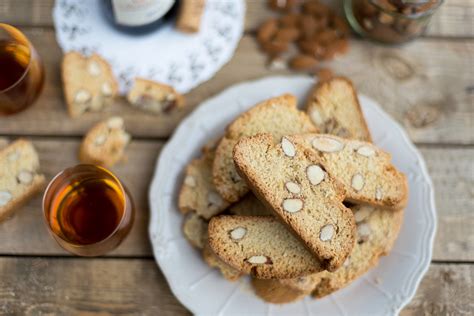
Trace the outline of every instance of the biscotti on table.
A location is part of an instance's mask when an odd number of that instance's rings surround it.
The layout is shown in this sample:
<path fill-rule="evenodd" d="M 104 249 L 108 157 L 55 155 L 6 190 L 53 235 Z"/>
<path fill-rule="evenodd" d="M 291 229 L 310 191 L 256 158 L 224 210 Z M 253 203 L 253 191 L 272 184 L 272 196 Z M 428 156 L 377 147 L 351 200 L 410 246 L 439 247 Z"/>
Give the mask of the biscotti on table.
<path fill-rule="evenodd" d="M 39 167 L 40 167 L 38 155 L 32 144 L 24 138 L 16 141 L 0 151 L 0 220 L 4 219 L 10 215 L 36 193 L 41 189 L 45 181 L 45 177 L 40 172 Z"/>

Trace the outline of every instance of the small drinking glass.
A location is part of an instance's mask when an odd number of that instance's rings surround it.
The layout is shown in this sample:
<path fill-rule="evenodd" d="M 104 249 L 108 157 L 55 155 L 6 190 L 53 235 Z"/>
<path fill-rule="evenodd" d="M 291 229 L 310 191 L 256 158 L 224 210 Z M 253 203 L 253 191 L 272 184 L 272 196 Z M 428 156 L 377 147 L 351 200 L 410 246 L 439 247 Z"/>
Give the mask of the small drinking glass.
<path fill-rule="evenodd" d="M 54 177 L 48 186 L 43 198 L 43 213 L 46 224 L 53 237 L 65 250 L 80 256 L 97 256 L 102 255 L 116 248 L 124 239 L 131 229 L 134 219 L 134 207 L 130 194 L 117 177 L 105 168 L 94 165 L 82 164 L 64 170 Z"/>
<path fill-rule="evenodd" d="M 12 114 L 22 111 L 34 103 L 43 88 L 44 78 L 44 72 L 43 65 L 39 56 L 33 46 L 24 34 L 14 27 L 0 22 L 0 116 Z"/>

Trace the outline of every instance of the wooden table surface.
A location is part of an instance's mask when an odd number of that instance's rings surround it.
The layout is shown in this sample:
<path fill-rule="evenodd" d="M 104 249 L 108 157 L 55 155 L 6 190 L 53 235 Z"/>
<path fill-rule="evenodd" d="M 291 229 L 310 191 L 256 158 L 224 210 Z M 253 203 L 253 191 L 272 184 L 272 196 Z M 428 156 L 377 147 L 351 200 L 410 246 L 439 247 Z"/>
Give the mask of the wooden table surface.
<path fill-rule="evenodd" d="M 46 85 L 40 98 L 32 108 L 18 115 L 0 118 L 0 140 L 13 140 L 22 135 L 32 140 L 39 152 L 42 168 L 48 179 L 64 168 L 78 163 L 77 154 L 82 135 L 97 121 L 114 113 L 122 115 L 134 139 L 128 150 L 128 162 L 112 168 L 131 190 L 137 205 L 136 222 L 130 235 L 120 247 L 105 257 L 91 259 L 74 257 L 65 252 L 49 237 L 41 217 L 41 196 L 37 196 L 8 220 L 0 223 L 0 315 L 35 315 L 43 313 L 70 315 L 81 313 L 88 315 L 122 314 L 159 315 L 189 315 L 188 311 L 174 297 L 153 258 L 147 232 L 149 216 L 147 193 L 157 156 L 173 130 L 185 114 L 168 119 L 159 119 L 133 110 L 122 102 L 106 113 L 85 115 L 75 120 L 68 118 L 61 88 L 60 75 L 61 51 L 56 41 L 51 15 L 53 0 L 30 1 L 26 0 L 0 0 L 0 21 L 18 26 L 30 38 L 44 60 L 46 71 Z M 438 217 L 438 227 L 431 266 L 411 303 L 403 310 L 402 315 L 465 315 L 474 313 L 473 293 L 474 273 L 474 39 L 474 3 L 469 0 L 448 0 L 439 10 L 425 36 L 401 47 L 387 47 L 356 39 L 351 40 L 350 53 L 328 64 L 336 73 L 351 77 L 360 92 L 373 98 L 407 130 L 412 140 L 423 154 L 435 186 Z M 253 36 L 258 25 L 272 13 L 265 8 L 263 0 L 248 0 L 245 33 L 232 60 L 219 71 L 214 78 L 188 93 L 189 112 L 202 101 L 234 83 L 289 71 L 270 72 L 265 66 L 265 57 L 259 53 Z"/>

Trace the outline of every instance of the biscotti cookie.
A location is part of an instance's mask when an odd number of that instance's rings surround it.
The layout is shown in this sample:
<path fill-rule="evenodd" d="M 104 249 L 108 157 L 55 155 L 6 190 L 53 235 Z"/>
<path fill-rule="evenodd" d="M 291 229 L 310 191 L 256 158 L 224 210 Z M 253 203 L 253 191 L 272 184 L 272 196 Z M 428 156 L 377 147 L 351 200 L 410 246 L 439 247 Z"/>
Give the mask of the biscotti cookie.
<path fill-rule="evenodd" d="M 112 166 L 124 158 L 124 153 L 126 146 L 131 142 L 131 136 L 124 129 L 124 120 L 120 117 L 113 117 L 100 122 L 89 131 L 84 138 L 80 147 L 79 158 L 81 162 L 86 163 L 96 164 L 108 167 Z"/>
<path fill-rule="evenodd" d="M 371 142 L 371 137 L 360 106 L 356 92 L 350 80 L 342 77 L 336 77 L 325 81 L 318 83 L 309 95 L 306 105 L 306 110 L 313 122 L 319 129 L 321 133 L 332 134 L 340 137 L 356 139 Z"/>
<path fill-rule="evenodd" d="M 342 187 L 329 171 L 325 169 L 320 158 L 315 153 L 292 141 L 288 136 L 275 143 L 272 137 L 266 133 L 255 136 L 241 139 L 234 148 L 234 160 L 237 170 L 247 182 L 256 196 L 286 224 L 320 260 L 323 267 L 331 271 L 340 267 L 351 251 L 354 244 L 355 230 L 354 218 L 352 212 L 341 203 L 345 195 Z"/>
<path fill-rule="evenodd" d="M 95 54 L 89 57 L 84 56 L 77 52 L 70 52 L 64 55 L 62 66 L 62 77 L 64 93 L 69 113 L 71 117 L 76 117 L 81 115 L 87 111 L 100 111 L 112 103 L 114 98 L 118 95 L 119 90 L 117 81 L 115 79 L 110 66 L 106 61 L 99 56 Z"/>
<path fill-rule="evenodd" d="M 217 147 L 215 160 L 213 166 L 213 177 L 216 188 L 223 198 L 230 202 L 236 202 L 248 192 L 249 188 L 245 182 L 238 174 L 235 168 L 232 156 L 233 149 L 238 140 L 242 137 L 251 136 L 260 133 L 270 133 L 274 138 L 279 140 L 282 136 L 300 133 L 313 132 L 318 132 L 307 115 L 297 109 L 297 101 L 294 96 L 287 94 L 275 98 L 269 99 L 258 104 L 246 112 L 242 114 L 233 122 L 227 128 L 225 137 L 221 141 Z"/>
<path fill-rule="evenodd" d="M 222 261 L 213 251 L 210 246 L 207 237 L 207 230 L 204 237 L 205 243 L 204 241 L 204 246 L 202 250 L 202 255 L 205 262 L 212 268 L 217 268 L 220 272 L 224 278 L 230 281 L 235 281 L 241 277 L 243 273 Z"/>
<path fill-rule="evenodd" d="M 203 249 L 204 247 L 205 241 L 207 241 L 207 222 L 201 217 L 194 212 L 190 212 L 185 216 L 183 224 L 183 232 L 186 239 L 195 247 L 199 249 Z"/>
<path fill-rule="evenodd" d="M 31 197 L 41 189 L 44 183 L 45 177 L 40 172 L 39 158 L 32 144 L 24 139 L 20 139 L 8 146 L 0 150 L 0 220 L 4 219 L 17 209 Z"/>
<path fill-rule="evenodd" d="M 177 19 L 176 24 L 177 29 L 183 32 L 188 33 L 195 33 L 199 31 L 202 17 L 204 10 L 206 0 L 181 0 L 180 2 L 179 11 Z"/>
<path fill-rule="evenodd" d="M 307 149 L 316 152 L 327 171 L 335 177 L 344 185 L 346 192 L 345 200 L 359 204 L 368 204 L 379 207 L 390 208 L 396 210 L 404 208 L 407 202 L 408 196 L 408 187 L 407 180 L 404 174 L 398 171 L 391 163 L 391 155 L 370 143 L 356 140 L 349 140 L 330 135 L 322 134 L 303 134 L 299 135 L 288 136 L 288 140 L 301 145 Z"/>
<path fill-rule="evenodd" d="M 275 304 L 281 304 L 293 302 L 302 299 L 313 291 L 315 284 L 319 282 L 320 276 L 319 278 L 320 272 L 312 275 L 291 279 L 262 279 L 252 278 L 251 284 L 254 290 L 255 294 L 267 302 Z"/>
<path fill-rule="evenodd" d="M 247 195 L 238 202 L 229 207 L 228 211 L 230 215 L 253 216 L 273 216 L 273 212 L 267 209 L 266 208 L 263 203 L 260 202 L 256 196 L 252 193 L 248 193 Z"/>
<path fill-rule="evenodd" d="M 342 267 L 333 273 L 319 273 L 320 278 L 312 294 L 319 298 L 330 294 L 348 285 L 354 280 L 365 273 L 371 268 L 377 265 L 380 256 L 387 255 L 391 249 L 398 235 L 403 219 L 403 210 L 395 212 L 363 205 L 365 206 L 357 206 L 353 208 L 354 213 L 357 223 L 357 243 L 350 256 Z"/>
<path fill-rule="evenodd" d="M 286 279 L 308 275 L 324 270 L 319 261 L 306 249 L 302 243 L 273 216 L 244 216 L 223 215 L 212 218 L 208 225 L 209 244 L 216 255 L 229 265 L 242 272 L 263 279 L 275 278 Z"/>
<path fill-rule="evenodd" d="M 205 146 L 203 156 L 192 161 L 189 164 L 186 168 L 184 180 L 179 196 L 178 206 L 182 213 L 193 211 L 208 221 L 213 216 L 222 212 L 229 206 L 229 203 L 225 201 L 215 189 L 212 179 L 212 165 L 214 158 L 214 152 L 211 150 L 207 150 Z"/>
<path fill-rule="evenodd" d="M 173 87 L 160 83 L 136 77 L 134 83 L 127 96 L 129 103 L 136 108 L 156 114 L 169 114 L 184 107 L 185 103 L 184 97 L 176 91 Z"/>

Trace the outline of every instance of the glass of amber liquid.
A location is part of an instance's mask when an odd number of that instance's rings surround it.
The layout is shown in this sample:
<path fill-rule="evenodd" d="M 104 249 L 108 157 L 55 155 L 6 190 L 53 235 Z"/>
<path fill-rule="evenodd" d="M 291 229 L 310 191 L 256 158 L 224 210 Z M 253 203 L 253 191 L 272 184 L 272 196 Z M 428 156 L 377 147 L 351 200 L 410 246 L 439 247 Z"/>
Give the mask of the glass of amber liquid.
<path fill-rule="evenodd" d="M 118 178 L 105 168 L 93 165 L 82 164 L 63 170 L 49 183 L 43 198 L 43 208 L 44 218 L 51 234 L 58 243 L 66 250 L 80 256 L 99 256 L 116 248 L 128 234 L 132 226 L 134 218 L 134 207 L 130 195 Z"/>
<path fill-rule="evenodd" d="M 35 49 L 23 33 L 14 27 L 0 22 L 0 116 L 12 114 L 22 111 L 31 105 L 38 97 L 42 89 L 44 81 L 44 72 L 43 65 Z"/>

